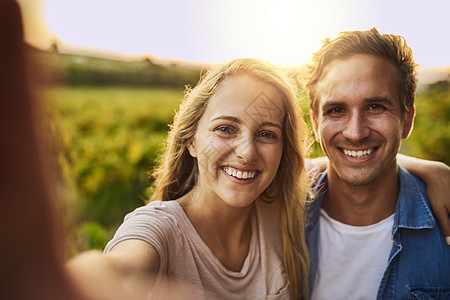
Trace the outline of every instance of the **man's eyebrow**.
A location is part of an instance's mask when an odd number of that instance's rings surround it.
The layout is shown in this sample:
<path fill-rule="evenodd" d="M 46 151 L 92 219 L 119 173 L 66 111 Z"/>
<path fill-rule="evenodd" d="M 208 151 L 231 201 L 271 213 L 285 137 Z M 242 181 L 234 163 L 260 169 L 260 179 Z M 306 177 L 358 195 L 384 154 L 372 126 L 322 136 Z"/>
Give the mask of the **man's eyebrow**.
<path fill-rule="evenodd" d="M 390 98 L 381 96 L 377 97 L 373 97 L 367 98 L 366 97 L 365 102 L 370 103 L 383 103 L 390 106 L 394 105 L 394 101 Z"/>
<path fill-rule="evenodd" d="M 345 102 L 341 101 L 333 101 L 335 100 L 327 102 L 326 102 L 321 105 L 321 107 L 324 111 L 327 107 L 336 106 L 344 106 L 346 105 Z"/>
<path fill-rule="evenodd" d="M 377 96 L 375 97 L 365 98 L 364 101 L 369 104 L 372 103 L 383 103 L 390 106 L 394 105 L 394 101 L 390 98 L 382 96 Z M 321 106 L 323 110 L 324 110 L 329 107 L 334 106 L 346 106 L 346 103 L 343 101 L 339 101 L 331 100 L 333 101 L 326 102 Z"/>

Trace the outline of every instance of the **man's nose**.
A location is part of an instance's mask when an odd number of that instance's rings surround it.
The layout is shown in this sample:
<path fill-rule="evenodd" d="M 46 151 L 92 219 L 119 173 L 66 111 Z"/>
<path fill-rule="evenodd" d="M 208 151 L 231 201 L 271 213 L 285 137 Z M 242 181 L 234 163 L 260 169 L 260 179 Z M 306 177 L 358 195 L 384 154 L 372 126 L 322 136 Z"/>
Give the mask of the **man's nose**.
<path fill-rule="evenodd" d="M 351 140 L 360 140 L 365 138 L 369 136 L 370 132 L 370 130 L 368 126 L 367 121 L 362 113 L 358 112 L 352 112 L 350 115 L 348 120 L 343 131 L 343 136 L 348 139 Z"/>

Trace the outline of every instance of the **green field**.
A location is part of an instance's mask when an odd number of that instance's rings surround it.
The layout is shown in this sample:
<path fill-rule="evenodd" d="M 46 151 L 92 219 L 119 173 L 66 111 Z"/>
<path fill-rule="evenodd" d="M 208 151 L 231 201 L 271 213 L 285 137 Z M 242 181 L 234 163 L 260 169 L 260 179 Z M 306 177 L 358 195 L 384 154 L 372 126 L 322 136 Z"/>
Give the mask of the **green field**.
<path fill-rule="evenodd" d="M 55 130 L 60 151 L 59 159 L 65 182 L 65 200 L 67 204 L 71 231 L 69 237 L 69 255 L 91 248 L 102 248 L 120 224 L 126 213 L 143 204 L 148 197 L 147 188 L 149 184 L 148 173 L 154 166 L 157 153 L 162 149 L 170 123 L 183 95 L 184 89 L 131 87 L 53 87 L 47 90 L 45 95 L 47 101 L 53 109 L 50 115 L 51 124 Z M 416 101 L 417 114 L 414 132 L 401 148 L 404 153 L 430 159 L 440 160 L 450 164 L 450 124 L 450 84 L 446 81 L 431 86 L 419 95 Z M 302 107 L 307 107 L 303 100 Z M 315 151 L 313 156 L 321 152 Z"/>
<path fill-rule="evenodd" d="M 147 173 L 154 165 L 157 153 L 163 146 L 169 124 L 184 94 L 182 89 L 125 87 L 116 88 L 104 87 L 55 87 L 46 92 L 47 99 L 53 108 L 51 120 L 55 128 L 59 144 L 61 165 L 66 187 L 66 202 L 69 203 L 70 215 L 74 221 L 72 235 L 73 243 L 71 252 L 92 248 L 102 248 L 114 229 L 119 225 L 126 213 L 143 204 L 147 197 L 146 190 L 149 183 Z"/>

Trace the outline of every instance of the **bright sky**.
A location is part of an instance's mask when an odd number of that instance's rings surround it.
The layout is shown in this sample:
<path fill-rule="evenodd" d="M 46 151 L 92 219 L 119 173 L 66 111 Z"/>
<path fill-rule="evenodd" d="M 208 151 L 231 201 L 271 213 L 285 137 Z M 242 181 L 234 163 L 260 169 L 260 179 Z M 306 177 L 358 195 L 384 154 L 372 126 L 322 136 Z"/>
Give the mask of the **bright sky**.
<path fill-rule="evenodd" d="M 296 65 L 306 62 L 325 37 L 333 37 L 343 30 L 365 30 L 375 26 L 381 33 L 393 33 L 403 35 L 415 53 L 416 62 L 427 68 L 450 66 L 450 0 L 444 0 L 222 0 L 31 0 L 18 0 L 22 7 L 25 23 L 26 38 L 31 43 L 42 48 L 48 48 L 53 40 L 57 39 L 61 50 L 84 47 L 134 55 L 147 53 L 162 58 L 199 62 L 216 63 L 238 57 L 256 57 L 281 65 Z"/>

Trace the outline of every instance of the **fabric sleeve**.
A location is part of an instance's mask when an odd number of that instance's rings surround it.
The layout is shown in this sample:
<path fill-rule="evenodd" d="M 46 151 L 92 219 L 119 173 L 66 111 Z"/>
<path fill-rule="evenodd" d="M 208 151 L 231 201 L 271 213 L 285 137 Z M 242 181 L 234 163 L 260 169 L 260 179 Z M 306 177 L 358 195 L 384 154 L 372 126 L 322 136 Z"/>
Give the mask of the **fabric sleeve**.
<path fill-rule="evenodd" d="M 166 210 L 166 204 L 160 201 L 156 201 L 150 203 L 145 206 L 138 208 L 134 211 L 126 215 L 124 221 L 116 232 L 112 240 L 109 241 L 105 248 L 104 253 L 108 253 L 114 246 L 123 241 L 131 239 L 136 239 L 144 241 L 148 243 L 154 247 L 158 253 L 160 258 L 160 263 L 159 274 L 166 274 L 170 257 L 169 252 L 177 253 L 176 249 L 173 249 L 176 245 L 177 236 L 178 232 L 175 217 Z"/>

